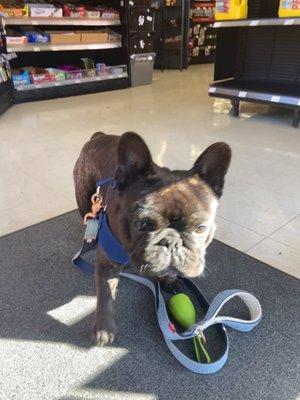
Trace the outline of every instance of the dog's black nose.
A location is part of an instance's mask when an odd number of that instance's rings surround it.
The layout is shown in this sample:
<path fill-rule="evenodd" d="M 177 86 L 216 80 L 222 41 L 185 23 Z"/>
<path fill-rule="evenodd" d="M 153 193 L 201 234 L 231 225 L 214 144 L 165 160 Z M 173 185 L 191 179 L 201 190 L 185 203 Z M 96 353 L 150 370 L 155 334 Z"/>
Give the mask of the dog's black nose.
<path fill-rule="evenodd" d="M 169 242 L 165 239 L 163 239 L 159 241 L 158 244 L 159 246 L 163 246 L 169 248 Z"/>

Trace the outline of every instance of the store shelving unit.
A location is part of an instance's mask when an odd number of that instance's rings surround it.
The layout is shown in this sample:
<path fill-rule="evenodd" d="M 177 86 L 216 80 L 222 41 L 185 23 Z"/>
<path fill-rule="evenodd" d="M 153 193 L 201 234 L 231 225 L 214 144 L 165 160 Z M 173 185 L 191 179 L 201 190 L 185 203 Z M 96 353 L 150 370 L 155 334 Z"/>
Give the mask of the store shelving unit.
<path fill-rule="evenodd" d="M 293 126 L 298 128 L 300 119 L 300 48 L 299 44 L 300 32 L 300 18 L 274 18 L 278 10 L 278 3 L 274 1 L 273 18 L 265 18 L 265 14 L 258 18 L 236 21 L 218 21 L 213 25 L 217 30 L 217 46 L 214 78 L 215 82 L 210 85 L 209 96 L 231 99 L 234 115 L 239 116 L 240 101 L 256 102 L 270 104 L 294 110 Z"/>
<path fill-rule="evenodd" d="M 191 0 L 190 21 L 189 46 L 189 64 L 196 64 L 213 63 L 215 58 L 216 38 L 216 31 L 213 26 L 215 19 L 214 21 L 215 0 Z"/>
<path fill-rule="evenodd" d="M 59 44 L 45 43 L 23 44 L 6 44 L 4 51 L 8 53 L 16 53 L 18 57 L 10 63 L 12 68 L 20 68 L 24 66 L 42 67 L 43 68 L 66 64 L 71 64 L 76 65 L 80 59 L 86 57 L 91 58 L 97 63 L 104 63 L 115 66 L 122 65 L 126 66 L 123 72 L 115 75 L 111 75 L 88 77 L 85 76 L 79 79 L 68 79 L 64 81 L 59 81 L 40 84 L 34 84 L 18 87 L 16 90 L 11 83 L 11 91 L 14 103 L 77 95 L 116 89 L 127 88 L 130 84 L 130 80 L 128 74 L 128 56 L 127 47 L 123 46 L 123 42 L 93 43 L 73 43 Z M 117 33 L 122 34 L 124 40 L 124 33 L 126 30 L 125 22 L 118 19 L 105 19 L 71 18 L 66 17 L 60 18 L 50 18 L 32 17 L 16 18 L 0 17 L 1 24 L 4 32 L 9 29 L 30 27 L 45 30 L 55 30 L 56 26 L 60 30 L 79 30 L 92 30 L 103 27 L 112 27 Z M 119 10 L 122 16 L 122 8 L 119 1 L 115 0 L 113 1 L 106 1 L 107 5 Z M 106 4 L 104 0 L 101 4 Z"/>
<path fill-rule="evenodd" d="M 7 109 L 11 106 L 13 99 L 12 93 L 12 89 L 5 61 L 6 61 L 6 56 L 5 39 L 3 30 L 0 25 L 0 66 L 4 71 L 5 77 L 6 80 L 1 79 L 0 82 L 0 115 Z"/>
<path fill-rule="evenodd" d="M 157 55 L 156 67 L 162 70 L 167 69 L 178 69 L 182 70 L 188 67 L 188 37 L 189 21 L 188 17 L 189 9 L 189 0 L 177 0 L 176 4 L 172 5 L 167 5 L 166 0 L 162 0 L 158 18 L 157 19 L 161 25 L 157 27 L 157 34 L 159 42 L 156 49 Z M 170 38 L 180 37 L 180 40 L 171 42 Z"/>

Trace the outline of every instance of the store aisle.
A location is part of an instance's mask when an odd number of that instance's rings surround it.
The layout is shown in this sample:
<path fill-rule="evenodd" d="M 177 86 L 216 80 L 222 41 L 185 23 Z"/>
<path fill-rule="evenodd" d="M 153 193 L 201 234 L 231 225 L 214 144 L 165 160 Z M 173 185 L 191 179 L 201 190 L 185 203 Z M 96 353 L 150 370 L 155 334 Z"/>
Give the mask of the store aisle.
<path fill-rule="evenodd" d="M 156 162 L 174 168 L 189 168 L 199 153 L 213 142 L 222 140 L 230 144 L 233 150 L 233 161 L 228 177 L 218 217 L 217 239 L 293 275 L 299 276 L 300 252 L 300 182 L 298 178 L 300 166 L 300 131 L 290 127 L 290 112 L 283 110 L 271 110 L 265 106 L 249 104 L 243 105 L 240 119 L 229 116 L 230 103 L 222 99 L 212 99 L 207 96 L 208 83 L 212 81 L 212 68 L 208 66 L 195 66 L 181 73 L 177 71 L 155 72 L 153 85 L 119 91 L 19 105 L 14 107 L 0 117 L 0 235 L 5 234 L 58 215 L 75 208 L 72 177 L 73 165 L 84 142 L 96 131 L 119 134 L 131 129 L 141 134 L 150 146 Z"/>

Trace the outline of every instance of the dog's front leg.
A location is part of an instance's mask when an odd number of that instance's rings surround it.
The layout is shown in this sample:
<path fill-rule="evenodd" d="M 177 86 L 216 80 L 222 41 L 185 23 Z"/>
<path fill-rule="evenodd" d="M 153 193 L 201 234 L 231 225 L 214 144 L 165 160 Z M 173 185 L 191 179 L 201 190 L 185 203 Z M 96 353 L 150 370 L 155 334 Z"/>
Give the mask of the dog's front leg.
<path fill-rule="evenodd" d="M 115 319 L 116 316 L 115 303 L 119 278 L 119 274 L 122 269 L 122 267 L 118 265 L 112 265 L 104 266 L 98 262 L 96 267 L 95 276 L 97 295 L 97 304 L 93 329 L 93 340 L 95 344 L 102 346 L 113 342 L 117 329 Z"/>

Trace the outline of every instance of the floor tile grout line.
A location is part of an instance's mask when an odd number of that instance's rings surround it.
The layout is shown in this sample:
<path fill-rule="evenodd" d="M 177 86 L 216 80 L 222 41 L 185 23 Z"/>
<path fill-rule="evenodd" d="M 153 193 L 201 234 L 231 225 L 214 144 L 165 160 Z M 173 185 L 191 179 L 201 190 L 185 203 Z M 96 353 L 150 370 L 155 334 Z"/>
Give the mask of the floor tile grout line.
<path fill-rule="evenodd" d="M 279 228 L 272 232 L 272 233 L 249 248 L 246 252 L 247 253 L 255 247 L 261 243 L 265 240 L 267 239 L 271 239 L 288 247 L 292 249 L 295 249 L 291 246 L 289 246 L 284 243 L 281 242 L 277 240 L 271 238 L 272 235 L 277 232 L 284 227 L 294 220 L 296 218 L 300 215 L 298 214 L 296 214 L 296 215 L 289 220 L 289 221 L 284 224 Z"/>
<path fill-rule="evenodd" d="M 281 229 L 283 228 L 290 223 L 296 218 L 300 215 L 298 212 L 294 217 L 293 217 L 287 222 L 280 227 L 274 231 L 272 232 L 270 236 L 276 233 Z"/>

